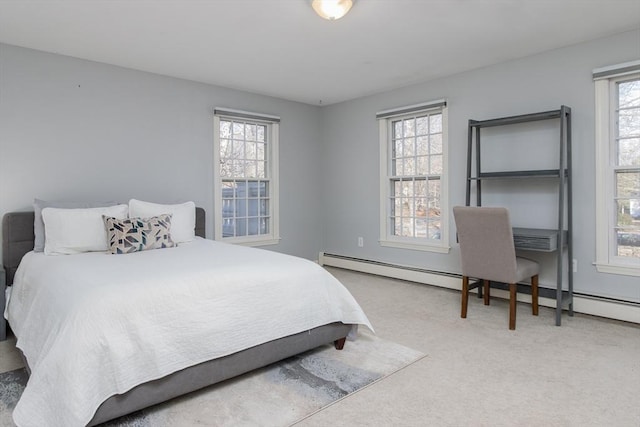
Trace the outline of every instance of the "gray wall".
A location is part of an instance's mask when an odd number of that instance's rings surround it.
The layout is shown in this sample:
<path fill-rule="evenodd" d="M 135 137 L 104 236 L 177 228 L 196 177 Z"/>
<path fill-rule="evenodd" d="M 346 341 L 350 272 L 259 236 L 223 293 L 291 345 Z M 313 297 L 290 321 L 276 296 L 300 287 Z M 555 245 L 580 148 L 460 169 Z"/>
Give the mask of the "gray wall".
<path fill-rule="evenodd" d="M 451 254 L 440 254 L 379 247 L 379 173 L 376 111 L 446 97 L 449 103 L 449 135 L 450 205 L 464 204 L 467 119 L 482 119 L 555 109 L 563 103 L 573 108 L 575 207 L 575 255 L 580 267 L 575 279 L 577 292 L 640 301 L 638 278 L 597 273 L 592 263 L 595 257 L 594 216 L 594 94 L 591 69 L 640 58 L 640 31 L 634 31 L 340 104 L 320 108 L 223 88 L 0 44 L 0 212 L 30 209 L 33 198 L 56 199 L 127 200 L 132 197 L 159 202 L 193 200 L 208 211 L 207 235 L 212 235 L 213 190 L 212 185 L 212 107 L 221 106 L 278 115 L 282 117 L 280 137 L 281 243 L 272 249 L 313 259 L 321 251 L 448 272 L 459 272 L 459 255 L 453 232 L 450 237 Z M 532 213 L 539 199 L 517 198 L 517 192 L 506 188 L 516 199 L 514 222 L 524 225 L 552 215 Z M 553 287 L 553 266 L 543 273 L 542 283 Z M 357 248 L 357 236 L 364 237 L 364 248 Z"/>
<path fill-rule="evenodd" d="M 640 31 L 632 31 L 617 35 L 404 88 L 323 108 L 322 113 L 324 141 L 323 208 L 323 247 L 326 252 L 447 272 L 459 273 L 459 253 L 455 238 L 455 228 L 451 217 L 450 255 L 383 247 L 379 246 L 379 178 L 378 129 L 375 117 L 377 111 L 446 97 L 449 107 L 449 195 L 451 207 L 464 203 L 465 191 L 467 127 L 468 118 L 478 120 L 557 109 L 563 104 L 571 106 L 573 115 L 574 209 L 575 257 L 578 261 L 578 273 L 574 276 L 576 292 L 640 302 L 640 287 L 638 277 L 604 274 L 598 273 L 592 264 L 595 260 L 594 127 L 594 88 L 591 73 L 594 68 L 640 59 Z M 519 197 L 517 189 L 504 187 L 513 199 L 496 195 L 493 203 L 512 203 L 514 225 L 537 225 L 553 217 L 555 207 L 548 211 L 554 200 L 546 201 L 539 186 L 534 186 L 533 198 Z M 555 281 L 555 264 L 553 256 L 542 256 L 546 266 L 541 278 L 542 284 L 553 288 Z M 518 153 L 535 162 L 544 150 L 535 147 L 532 151 Z M 357 236 L 363 236 L 364 248 L 357 248 Z M 511 157 L 504 159 L 508 165 L 518 160 Z M 545 131 L 533 128 L 534 133 Z"/>
<path fill-rule="evenodd" d="M 212 180 L 213 132 L 212 109 L 217 106 L 247 110 L 281 116 L 280 140 L 281 244 L 268 248 L 315 259 L 320 249 L 320 202 L 316 192 L 322 166 L 316 161 L 320 154 L 321 119 L 318 107 L 81 60 L 68 57 L 0 44 L 0 216 L 9 211 L 30 209 L 33 197 L 56 200 L 109 200 L 126 201 L 133 198 L 164 203 L 192 200 L 208 212 L 207 235 L 212 236 L 213 189 Z"/>

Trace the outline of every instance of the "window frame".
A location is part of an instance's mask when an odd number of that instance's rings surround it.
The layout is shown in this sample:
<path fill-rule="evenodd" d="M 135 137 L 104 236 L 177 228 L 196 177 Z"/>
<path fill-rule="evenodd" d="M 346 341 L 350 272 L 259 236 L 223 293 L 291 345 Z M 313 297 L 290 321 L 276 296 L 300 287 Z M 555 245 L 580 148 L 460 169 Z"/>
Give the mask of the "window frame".
<path fill-rule="evenodd" d="M 253 113 L 236 110 L 225 109 L 221 112 L 214 111 L 213 125 L 214 133 L 213 173 L 214 191 L 214 240 L 248 246 L 257 246 L 272 245 L 280 243 L 279 224 L 279 130 L 279 118 Z M 223 237 L 223 214 L 222 209 L 223 203 L 222 190 L 221 163 L 220 148 L 221 144 L 220 131 L 220 120 L 241 121 L 261 125 L 266 125 L 267 142 L 265 152 L 266 162 L 265 177 L 259 180 L 268 182 L 269 215 L 269 233 L 262 235 L 253 235 L 230 237 Z"/>
<path fill-rule="evenodd" d="M 384 247 L 388 247 L 439 253 L 449 253 L 450 249 L 449 240 L 449 220 L 448 183 L 449 179 L 448 156 L 449 147 L 448 140 L 448 108 L 445 100 L 439 100 L 411 106 L 403 107 L 378 113 L 379 132 L 380 168 L 380 235 L 379 244 Z M 391 232 L 391 191 L 393 150 L 393 122 L 439 111 L 442 115 L 442 172 L 440 176 L 440 239 L 436 240 L 425 237 L 415 237 L 397 236 Z"/>
<path fill-rule="evenodd" d="M 640 60 L 636 63 L 627 63 L 601 70 L 594 70 L 595 88 L 595 124 L 596 172 L 596 257 L 595 265 L 598 272 L 634 276 L 640 276 L 640 259 L 631 258 L 618 256 L 616 252 L 617 244 L 616 225 L 617 221 L 616 186 L 615 177 L 617 169 L 628 169 L 630 168 L 617 166 L 617 140 L 616 111 L 618 107 L 618 97 L 617 84 L 621 82 L 640 79 Z M 623 69 L 622 73 L 615 72 Z"/>

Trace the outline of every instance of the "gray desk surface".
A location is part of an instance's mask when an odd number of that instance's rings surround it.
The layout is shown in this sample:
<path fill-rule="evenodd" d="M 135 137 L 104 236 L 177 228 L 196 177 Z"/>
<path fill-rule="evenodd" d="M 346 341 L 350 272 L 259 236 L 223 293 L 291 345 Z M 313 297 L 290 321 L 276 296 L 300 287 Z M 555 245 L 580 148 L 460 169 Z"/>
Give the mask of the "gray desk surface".
<path fill-rule="evenodd" d="M 559 230 L 555 229 L 545 229 L 531 228 L 513 227 L 513 232 L 515 236 L 516 234 L 523 235 L 528 235 L 532 236 L 541 237 L 557 236 Z"/>

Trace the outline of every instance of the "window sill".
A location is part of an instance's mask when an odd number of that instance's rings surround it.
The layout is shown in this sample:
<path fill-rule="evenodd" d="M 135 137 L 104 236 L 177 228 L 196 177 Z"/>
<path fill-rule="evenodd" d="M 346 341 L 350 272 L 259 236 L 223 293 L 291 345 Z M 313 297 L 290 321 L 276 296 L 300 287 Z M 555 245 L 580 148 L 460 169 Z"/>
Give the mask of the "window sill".
<path fill-rule="evenodd" d="M 258 239 L 234 238 L 228 238 L 216 239 L 219 241 L 227 243 L 245 246 L 255 247 L 260 246 L 274 245 L 280 243 L 280 237 L 269 237 L 267 238 Z"/>
<path fill-rule="evenodd" d="M 450 247 L 442 245 L 438 245 L 425 243 L 417 243 L 404 241 L 384 240 L 379 240 L 379 244 L 384 247 L 390 247 L 404 249 L 415 250 L 429 252 L 442 253 L 446 254 L 450 252 Z"/>
<path fill-rule="evenodd" d="M 640 266 L 617 265 L 609 264 L 595 263 L 596 268 L 598 272 L 603 273 L 616 274 L 621 275 L 636 276 L 640 277 Z"/>

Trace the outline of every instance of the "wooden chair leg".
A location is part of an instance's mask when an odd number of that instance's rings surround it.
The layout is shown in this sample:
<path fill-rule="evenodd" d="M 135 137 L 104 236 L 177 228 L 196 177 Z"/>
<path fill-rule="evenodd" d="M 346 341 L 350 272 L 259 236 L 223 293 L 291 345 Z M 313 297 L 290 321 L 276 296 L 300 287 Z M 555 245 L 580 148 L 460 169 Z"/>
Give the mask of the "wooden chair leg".
<path fill-rule="evenodd" d="M 511 283 L 510 285 L 509 283 L 510 299 L 509 325 L 509 330 L 515 330 L 516 320 L 516 313 L 517 291 L 517 284 Z"/>
<path fill-rule="evenodd" d="M 467 316 L 468 297 L 469 291 L 469 279 L 467 276 L 463 276 L 462 279 L 462 297 L 461 314 L 461 318 L 466 318 Z"/>
<path fill-rule="evenodd" d="M 490 305 L 490 284 L 489 280 L 483 280 L 484 304 L 485 305 Z"/>
<path fill-rule="evenodd" d="M 538 297 L 539 293 L 538 288 L 538 275 L 534 275 L 531 280 L 532 292 L 532 314 L 537 316 L 538 314 Z"/>

